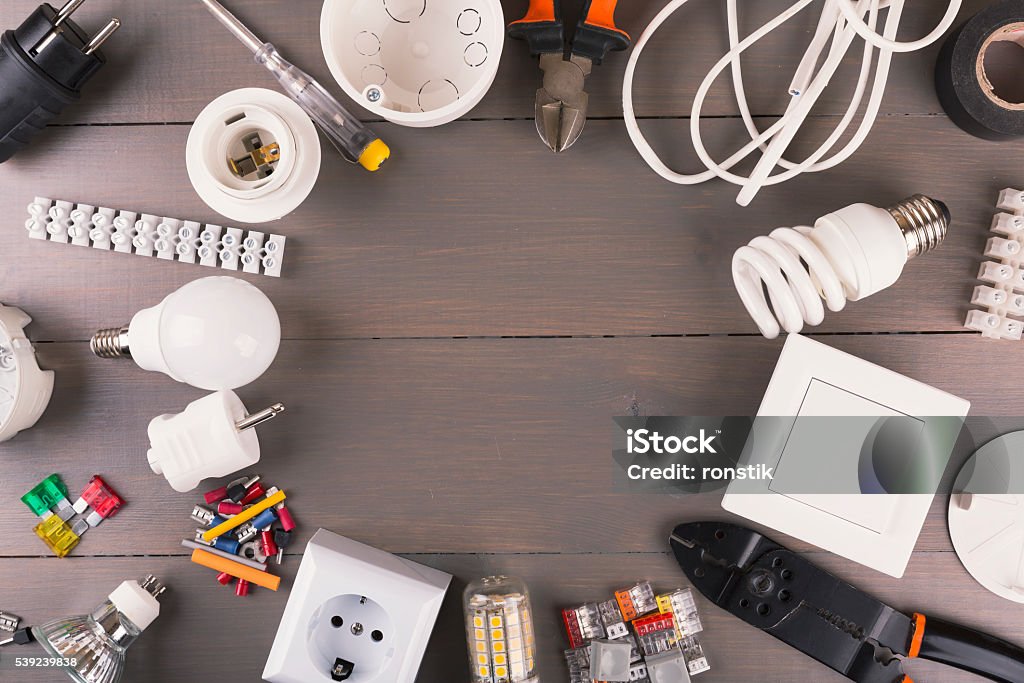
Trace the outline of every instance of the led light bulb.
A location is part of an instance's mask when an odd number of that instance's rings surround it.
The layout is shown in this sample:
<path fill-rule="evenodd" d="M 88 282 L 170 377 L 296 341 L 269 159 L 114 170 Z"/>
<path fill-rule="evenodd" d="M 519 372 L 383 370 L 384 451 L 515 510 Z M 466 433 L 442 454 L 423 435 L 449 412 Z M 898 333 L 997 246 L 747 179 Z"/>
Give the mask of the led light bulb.
<path fill-rule="evenodd" d="M 472 683 L 539 683 L 535 665 L 536 647 L 529 593 L 524 583 L 519 579 L 501 576 L 482 578 L 468 585 L 464 594 L 464 603 Z"/>
<path fill-rule="evenodd" d="M 175 491 L 184 492 L 194 489 L 205 478 L 222 477 L 255 464 L 260 458 L 259 442 L 254 428 L 284 411 L 285 405 L 278 403 L 251 415 L 236 394 L 230 391 L 220 391 L 192 402 L 182 413 L 162 415 L 151 420 L 148 430 L 151 446 L 147 455 L 151 467 L 156 474 L 163 474 Z"/>
<path fill-rule="evenodd" d="M 951 219 L 945 204 L 922 195 L 915 195 L 886 210 L 865 204 L 854 204 L 818 219 L 813 227 L 778 228 L 767 236 L 758 237 L 736 251 L 732 265 L 734 282 L 743 304 L 766 338 L 776 338 L 782 329 L 792 333 L 800 332 L 805 322 L 810 325 L 820 324 L 824 317 L 823 298 L 831 311 L 840 311 L 848 300 L 859 301 L 890 286 L 899 278 L 907 261 L 938 246 L 945 239 Z"/>
<path fill-rule="evenodd" d="M 125 581 L 109 595 L 108 599 L 87 615 L 62 618 L 32 628 L 32 634 L 50 655 L 64 662 L 63 670 L 76 683 L 115 683 L 121 680 L 124 671 L 126 650 L 157 617 L 160 611 L 158 599 L 165 589 L 155 577 L 149 576 L 142 581 Z"/>
<path fill-rule="evenodd" d="M 131 357 L 142 369 L 161 372 L 176 380 L 203 389 L 214 391 L 237 388 L 250 383 L 262 375 L 274 360 L 280 344 L 281 331 L 278 315 L 272 303 L 259 289 L 245 281 L 227 276 L 214 276 L 200 279 L 187 284 L 168 296 L 157 306 L 139 311 L 128 326 L 101 330 L 91 339 L 91 348 L 96 355 L 104 358 Z"/>

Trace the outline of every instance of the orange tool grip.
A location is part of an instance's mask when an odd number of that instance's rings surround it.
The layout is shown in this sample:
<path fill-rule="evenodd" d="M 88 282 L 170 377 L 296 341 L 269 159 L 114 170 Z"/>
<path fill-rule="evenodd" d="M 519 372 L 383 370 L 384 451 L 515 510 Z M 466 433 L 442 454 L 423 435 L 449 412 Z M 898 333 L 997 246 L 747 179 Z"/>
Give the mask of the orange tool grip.
<path fill-rule="evenodd" d="M 626 32 L 618 28 L 615 24 L 614 15 L 618 0 L 592 0 L 589 10 L 586 17 L 585 23 L 595 26 L 627 35 Z"/>
<path fill-rule="evenodd" d="M 908 658 L 915 658 L 919 655 L 925 633 L 926 623 L 926 616 L 915 612 L 913 616 L 915 628 L 908 653 Z"/>
<path fill-rule="evenodd" d="M 513 23 L 524 23 L 555 22 L 557 19 L 555 9 L 555 0 L 531 0 L 525 16 L 521 19 Z"/>
<path fill-rule="evenodd" d="M 207 552 L 196 548 L 191 557 L 192 562 L 221 573 L 226 573 L 239 579 L 245 580 L 252 584 L 266 588 L 273 591 L 277 591 L 281 581 L 280 577 L 265 573 L 225 558 Z"/>

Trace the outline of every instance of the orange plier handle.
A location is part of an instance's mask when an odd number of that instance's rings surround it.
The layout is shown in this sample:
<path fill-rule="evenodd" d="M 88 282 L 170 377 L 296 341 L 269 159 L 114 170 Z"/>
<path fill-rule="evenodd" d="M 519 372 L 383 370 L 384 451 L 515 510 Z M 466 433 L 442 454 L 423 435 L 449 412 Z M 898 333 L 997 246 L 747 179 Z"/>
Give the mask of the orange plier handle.
<path fill-rule="evenodd" d="M 630 36 L 616 26 L 614 16 L 618 0 L 585 0 L 580 22 L 577 26 L 571 49 L 573 54 L 589 58 L 596 64 L 600 64 L 610 51 L 627 50 L 631 44 Z M 565 51 L 564 23 L 562 19 L 561 0 L 531 0 L 524 18 L 511 23 L 508 28 L 508 35 L 513 38 L 527 40 L 533 55 Z"/>

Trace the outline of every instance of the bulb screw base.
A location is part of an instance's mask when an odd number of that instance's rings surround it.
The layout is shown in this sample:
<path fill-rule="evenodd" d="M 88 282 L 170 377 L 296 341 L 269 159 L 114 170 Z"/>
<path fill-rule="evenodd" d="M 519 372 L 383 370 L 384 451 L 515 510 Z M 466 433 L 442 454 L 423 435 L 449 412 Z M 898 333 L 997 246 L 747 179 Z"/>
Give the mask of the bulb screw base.
<path fill-rule="evenodd" d="M 886 209 L 900 228 L 906 241 L 908 258 L 912 258 L 932 250 L 941 244 L 946 237 L 951 220 L 949 209 L 944 203 L 921 194 L 916 194 Z"/>
<path fill-rule="evenodd" d="M 132 357 L 128 343 L 128 327 L 102 329 L 95 333 L 90 341 L 90 348 L 95 355 L 102 358 Z"/>

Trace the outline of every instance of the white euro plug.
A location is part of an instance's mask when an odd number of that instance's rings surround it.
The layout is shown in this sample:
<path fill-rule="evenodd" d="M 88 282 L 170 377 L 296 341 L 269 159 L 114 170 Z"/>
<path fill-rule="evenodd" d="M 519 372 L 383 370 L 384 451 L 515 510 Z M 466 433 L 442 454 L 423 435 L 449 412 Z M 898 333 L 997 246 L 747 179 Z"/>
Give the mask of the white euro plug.
<path fill-rule="evenodd" d="M 813 227 L 778 228 L 766 236 L 758 237 L 736 251 L 732 264 L 734 282 L 743 304 L 765 337 L 776 338 L 782 329 L 790 333 L 799 333 L 804 324 L 819 325 L 824 319 L 823 299 L 831 311 L 844 309 L 847 300 L 858 301 L 889 287 L 899 278 L 907 261 L 938 246 L 946 236 L 951 218 L 945 204 L 922 195 L 915 195 L 886 210 L 865 204 L 854 204 L 819 218 Z"/>
<path fill-rule="evenodd" d="M 156 474 L 163 474 L 172 487 L 179 492 L 191 491 L 205 478 L 226 476 L 257 463 L 260 458 L 260 447 L 254 427 L 284 412 L 284 404 L 277 403 L 264 410 L 250 415 L 237 395 L 231 391 L 220 391 L 190 403 L 182 413 L 161 415 L 151 420 L 148 430 L 151 446 L 148 452 L 148 462 Z"/>

